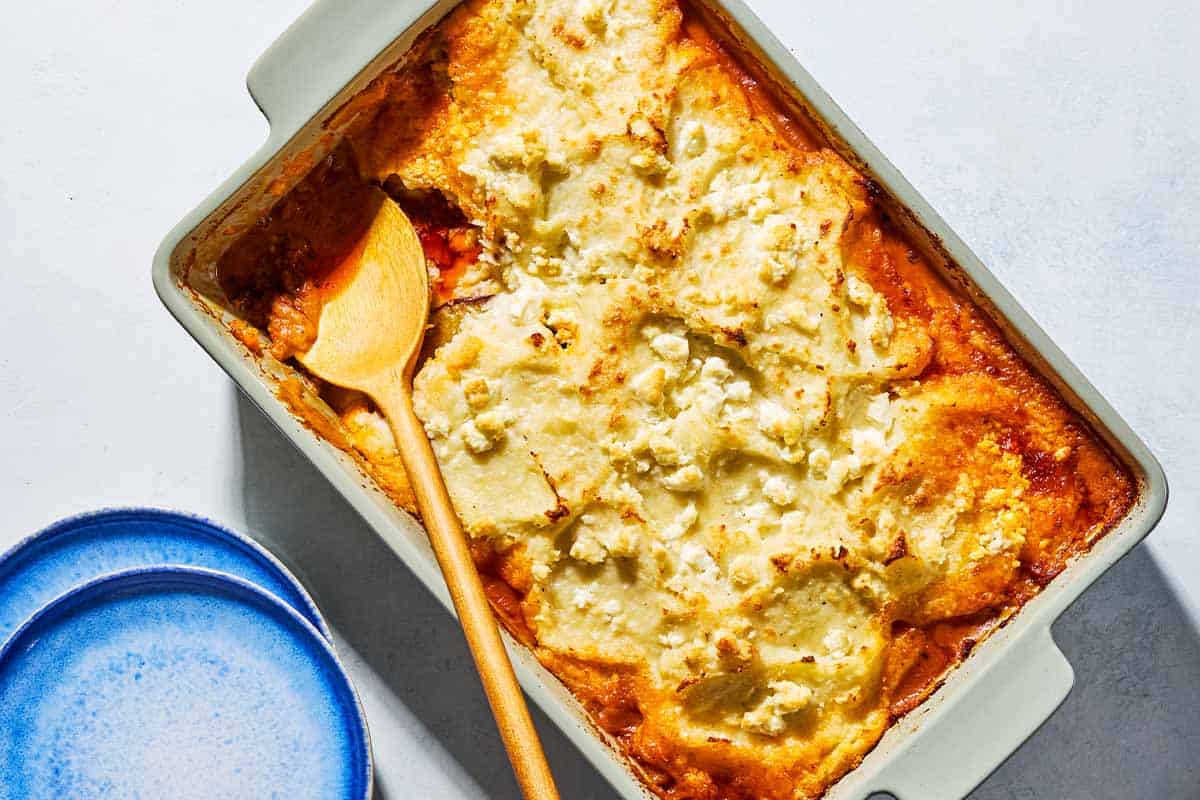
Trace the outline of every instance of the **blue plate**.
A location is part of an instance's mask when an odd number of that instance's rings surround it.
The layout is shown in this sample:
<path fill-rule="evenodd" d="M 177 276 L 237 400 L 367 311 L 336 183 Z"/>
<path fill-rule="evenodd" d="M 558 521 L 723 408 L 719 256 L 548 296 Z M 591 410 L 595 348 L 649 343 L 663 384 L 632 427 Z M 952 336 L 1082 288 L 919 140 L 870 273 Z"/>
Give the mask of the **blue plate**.
<path fill-rule="evenodd" d="M 296 578 L 272 555 L 246 538 L 200 518 L 154 509 L 113 509 L 66 518 L 24 540 L 0 557 L 0 643 L 42 606 L 76 586 L 100 575 L 137 567 L 169 565 L 197 566 L 231 574 L 256 584 L 291 605 L 331 641 L 329 630 L 315 605 Z"/>
<path fill-rule="evenodd" d="M 351 684 L 322 635 L 291 607 L 245 581 L 200 568 L 128 569 L 77 587 L 36 614 L 14 634 L 0 652 L 0 800 L 101 800 L 112 798 L 347 800 L 366 800 L 371 790 L 371 759 L 365 720 Z"/>

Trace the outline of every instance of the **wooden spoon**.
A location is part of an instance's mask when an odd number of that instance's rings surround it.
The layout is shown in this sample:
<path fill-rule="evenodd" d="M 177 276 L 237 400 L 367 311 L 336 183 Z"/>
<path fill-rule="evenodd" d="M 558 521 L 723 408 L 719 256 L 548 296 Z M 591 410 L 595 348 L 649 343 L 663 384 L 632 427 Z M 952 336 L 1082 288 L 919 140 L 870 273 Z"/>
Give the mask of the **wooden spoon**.
<path fill-rule="evenodd" d="M 411 382 L 425 332 L 430 303 L 430 287 L 425 258 L 418 236 L 403 211 L 381 191 L 372 189 L 379 194 L 378 209 L 361 242 L 336 272 L 336 282 L 322 290 L 325 295 L 315 343 L 298 359 L 309 371 L 334 384 L 370 395 L 391 426 L 429 538 L 441 568 L 520 787 L 529 800 L 558 800 L 555 785 L 469 550 L 464 532 L 452 505 L 427 435 L 413 408 Z"/>

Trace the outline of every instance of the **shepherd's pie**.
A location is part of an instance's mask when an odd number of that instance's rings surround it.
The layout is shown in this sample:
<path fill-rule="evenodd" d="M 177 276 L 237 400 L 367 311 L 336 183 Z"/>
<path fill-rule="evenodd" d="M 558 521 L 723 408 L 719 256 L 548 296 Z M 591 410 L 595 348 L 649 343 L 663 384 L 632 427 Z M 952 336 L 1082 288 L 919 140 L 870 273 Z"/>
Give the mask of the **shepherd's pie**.
<path fill-rule="evenodd" d="M 885 214 L 876 187 L 825 144 L 812 125 L 785 112 L 743 58 L 676 0 L 476 0 L 462 4 L 365 92 L 361 124 L 219 263 L 222 285 L 246 320 L 235 331 L 254 348 L 284 361 L 311 343 L 320 307 L 312 288 L 361 231 L 364 186 L 382 186 L 413 218 L 438 281 L 434 325 L 414 397 L 500 618 L 573 692 L 662 798 L 814 798 L 860 762 L 892 721 L 924 700 L 950 667 L 1124 515 L 1134 498 L 1131 476 L 961 291 L 947 284 Z M 367 399 L 306 376 L 343 420 L 326 434 L 360 459 L 399 503 L 412 507 L 389 429 Z"/>

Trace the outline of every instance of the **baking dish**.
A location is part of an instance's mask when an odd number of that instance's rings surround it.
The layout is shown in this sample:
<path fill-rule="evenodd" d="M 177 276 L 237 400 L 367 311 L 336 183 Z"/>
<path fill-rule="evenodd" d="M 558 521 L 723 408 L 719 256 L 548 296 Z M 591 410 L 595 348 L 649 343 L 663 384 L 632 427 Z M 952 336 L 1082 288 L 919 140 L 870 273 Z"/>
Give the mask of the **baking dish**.
<path fill-rule="evenodd" d="M 256 158 L 165 244 L 155 270 L 159 288 L 174 312 L 267 412 L 286 429 L 367 516 L 376 524 L 409 562 L 428 583 L 432 565 L 422 536 L 384 500 L 385 508 L 355 485 L 364 481 L 352 464 L 304 433 L 271 396 L 272 369 L 247 360 L 214 323 L 223 315 L 220 296 L 206 280 L 205 265 L 301 175 L 364 106 L 354 95 L 364 82 L 406 49 L 413 35 L 450 4 L 439 4 L 410 26 L 422 9 L 408 7 L 409 18 L 399 19 L 395 9 L 377 11 L 369 3 L 351 13 L 318 5 L 268 54 L 251 75 L 251 89 L 272 121 L 272 139 Z M 1104 543 L 1067 573 L 996 639 L 1005 647 L 987 643 L 936 700 L 893 730 L 862 768 L 838 785 L 837 794 L 887 787 L 903 795 L 931 796 L 932 790 L 912 783 L 912 777 L 937 775 L 940 791 L 951 796 L 968 788 L 1013 745 L 1014 734 L 1027 733 L 1065 693 L 1070 675 L 1044 629 L 1056 610 L 1052 597 L 1064 603 L 1083 586 L 1083 563 L 1097 572 L 1104 566 L 1103 552 L 1114 557 L 1149 527 L 1164 500 L 1160 475 L 1150 458 L 1096 398 L 1083 397 L 1092 402 L 1076 403 L 1136 471 L 1140 486 L 1139 508 Z M 922 235 L 923 248 L 949 265 L 946 273 L 1005 325 L 1018 349 L 1046 372 L 1060 374 L 1059 389 L 1076 400 L 1088 390 L 1045 343 L 976 262 L 796 66 L 744 9 L 731 4 L 721 7 L 742 46 L 774 69 L 778 78 L 843 152 L 897 199 L 892 214 Z M 406 31 L 320 113 L 309 119 L 317 104 L 333 95 L 341 82 L 401 31 Z M 969 752 L 950 754 L 951 767 L 935 769 L 948 753 L 935 742 L 948 739 Z M 559 688 L 543 674 L 528 676 L 546 692 Z M 236 184 L 260 166 L 247 183 L 234 191 Z M 196 230 L 184 232 L 215 207 Z M 1002 715 L 991 714 L 990 703 L 1006 710 Z M 293 92 L 289 78 L 308 88 Z M 1029 677 L 1039 678 L 1032 689 L 1022 683 Z M 330 58 L 308 60 L 299 53 Z M 358 30 L 369 18 L 371 31 Z M 532 663 L 526 652 L 517 658 Z"/>

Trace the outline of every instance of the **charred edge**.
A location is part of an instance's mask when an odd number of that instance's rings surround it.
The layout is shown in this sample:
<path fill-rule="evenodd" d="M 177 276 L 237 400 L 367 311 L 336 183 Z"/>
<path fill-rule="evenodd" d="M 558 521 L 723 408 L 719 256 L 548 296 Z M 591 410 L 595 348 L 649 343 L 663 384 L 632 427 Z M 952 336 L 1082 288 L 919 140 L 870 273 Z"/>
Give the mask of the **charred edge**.
<path fill-rule="evenodd" d="M 724 327 L 721 329 L 724 336 L 731 342 L 741 347 L 746 347 L 748 340 L 745 331 L 741 328 Z"/>
<path fill-rule="evenodd" d="M 547 510 L 543 513 L 551 523 L 555 523 L 569 515 L 570 511 L 559 493 L 555 481 L 542 465 L 538 456 L 534 451 L 530 450 L 529 453 L 534 462 L 543 475 L 544 479 L 554 495 L 556 503 L 555 508 Z"/>
<path fill-rule="evenodd" d="M 457 306 L 473 306 L 485 304 L 495 296 L 494 294 L 481 295 L 462 298 L 454 298 L 449 300 L 443 304 L 443 308 Z"/>
<path fill-rule="evenodd" d="M 908 552 L 905 534 L 901 532 L 893 543 L 888 554 L 882 563 L 886 566 L 907 556 Z"/>

